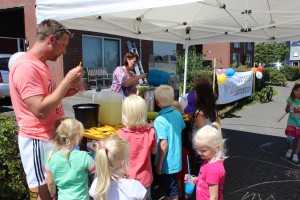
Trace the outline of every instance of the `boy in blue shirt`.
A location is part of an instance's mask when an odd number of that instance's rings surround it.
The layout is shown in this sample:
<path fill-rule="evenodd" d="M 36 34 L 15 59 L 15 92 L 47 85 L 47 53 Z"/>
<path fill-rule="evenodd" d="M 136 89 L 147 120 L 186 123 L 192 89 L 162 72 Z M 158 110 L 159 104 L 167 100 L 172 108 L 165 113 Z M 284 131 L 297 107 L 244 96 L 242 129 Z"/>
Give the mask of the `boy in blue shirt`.
<path fill-rule="evenodd" d="M 155 160 L 156 172 L 158 176 L 159 184 L 165 194 L 165 198 L 170 199 L 178 199 L 179 192 L 176 179 L 176 175 L 182 168 L 182 139 L 181 132 L 185 127 L 185 123 L 180 112 L 173 109 L 172 104 L 174 100 L 174 91 L 172 87 L 165 85 L 161 85 L 155 89 L 155 99 L 157 104 L 161 109 L 158 114 L 154 122 L 154 128 L 156 133 L 158 146 L 156 155 L 155 156 Z"/>

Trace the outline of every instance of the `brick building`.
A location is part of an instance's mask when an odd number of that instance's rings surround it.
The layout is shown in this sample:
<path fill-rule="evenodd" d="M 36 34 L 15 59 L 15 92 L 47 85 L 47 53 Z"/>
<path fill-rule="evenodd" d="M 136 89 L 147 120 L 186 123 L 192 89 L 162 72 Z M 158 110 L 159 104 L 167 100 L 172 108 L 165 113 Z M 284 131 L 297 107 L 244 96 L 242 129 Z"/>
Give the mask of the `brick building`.
<path fill-rule="evenodd" d="M 254 44 L 253 42 L 249 42 L 243 43 L 236 42 L 232 43 L 220 43 L 208 44 L 204 44 L 202 48 L 203 52 L 205 52 L 206 55 L 205 60 L 209 60 L 213 61 L 215 57 L 217 60 L 217 65 L 215 66 L 222 67 L 229 67 L 233 65 L 239 66 L 241 64 L 251 66 L 253 66 L 254 54 Z"/>

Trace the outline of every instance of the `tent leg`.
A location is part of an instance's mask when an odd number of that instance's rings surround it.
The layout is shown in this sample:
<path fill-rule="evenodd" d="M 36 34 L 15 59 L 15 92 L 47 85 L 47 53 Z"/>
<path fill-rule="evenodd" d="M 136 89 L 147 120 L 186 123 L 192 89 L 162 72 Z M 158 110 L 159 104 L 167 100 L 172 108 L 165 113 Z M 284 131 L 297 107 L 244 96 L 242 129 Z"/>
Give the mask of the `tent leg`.
<path fill-rule="evenodd" d="M 184 71 L 184 80 L 183 91 L 183 95 L 184 97 L 186 93 L 186 89 L 187 75 L 187 70 L 188 56 L 188 50 L 189 46 L 187 45 L 186 44 L 185 52 L 185 56 Z"/>

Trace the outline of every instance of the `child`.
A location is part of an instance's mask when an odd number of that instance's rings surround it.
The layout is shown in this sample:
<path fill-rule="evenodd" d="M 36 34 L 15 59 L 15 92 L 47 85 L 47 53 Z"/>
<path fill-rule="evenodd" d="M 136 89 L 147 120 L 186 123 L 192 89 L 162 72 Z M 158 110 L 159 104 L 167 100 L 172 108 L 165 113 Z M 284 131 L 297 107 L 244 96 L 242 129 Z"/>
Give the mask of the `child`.
<path fill-rule="evenodd" d="M 96 200 L 112 200 L 116 199 L 129 200 L 146 200 L 146 190 L 141 183 L 136 180 L 126 178 L 126 172 L 129 159 L 129 147 L 128 142 L 119 136 L 114 134 L 99 141 L 99 149 L 96 154 L 96 172 L 97 178 L 93 182 L 91 187 L 88 193 Z"/>
<path fill-rule="evenodd" d="M 204 126 L 205 126 L 217 121 L 217 114 L 216 99 L 213 90 L 213 88 L 209 79 L 205 77 L 203 77 L 195 81 L 195 85 L 196 105 L 196 109 L 193 115 L 192 120 L 193 130 L 192 132 L 194 136 L 195 132 Z"/>
<path fill-rule="evenodd" d="M 158 150 L 156 154 L 155 160 L 156 172 L 158 176 L 158 180 L 160 186 L 164 192 L 165 199 L 171 198 L 172 199 L 178 199 L 179 194 L 176 179 L 176 174 L 181 170 L 182 166 L 182 160 L 181 156 L 182 150 L 182 144 L 181 146 L 182 138 L 181 133 L 185 126 L 181 113 L 173 109 L 172 104 L 174 100 L 174 91 L 172 87 L 165 85 L 161 85 L 155 89 L 155 99 L 157 104 L 161 109 L 158 114 L 154 122 L 154 128 L 157 136 L 158 146 Z"/>
<path fill-rule="evenodd" d="M 204 77 L 198 79 L 194 81 L 195 86 L 196 104 L 196 109 L 194 113 L 192 114 L 191 121 L 192 134 L 190 140 L 191 141 L 196 132 L 201 128 L 206 125 L 210 125 L 213 122 L 219 122 L 217 118 L 217 113 L 216 100 L 211 82 L 208 78 Z M 196 152 L 191 155 L 195 155 L 195 158 L 192 158 L 192 171 L 198 171 L 202 161 L 201 160 L 198 154 Z"/>
<path fill-rule="evenodd" d="M 223 162 L 225 158 L 225 153 L 224 140 L 222 137 L 221 129 L 218 123 L 215 122 L 210 125 L 205 126 L 196 132 L 193 141 L 194 148 L 204 161 L 201 166 L 198 177 L 191 177 L 192 182 L 196 185 L 196 200 L 204 200 L 215 199 L 222 200 L 223 198 L 222 192 L 224 184 L 226 172 L 224 167 Z M 185 182 L 188 178 L 187 174 L 185 176 Z"/>
<path fill-rule="evenodd" d="M 144 99 L 137 95 L 133 94 L 125 98 L 123 102 L 122 109 L 122 122 L 126 127 L 121 129 L 118 134 L 129 142 L 130 148 L 130 153 L 129 166 L 127 170 L 129 178 L 138 180 L 147 190 L 146 197 L 147 200 L 151 200 L 151 185 L 153 181 L 151 161 L 151 153 L 154 154 L 156 153 L 157 145 L 155 133 L 154 129 L 147 125 L 146 126 L 147 112 L 146 103 Z"/>
<path fill-rule="evenodd" d="M 286 100 L 287 104 L 285 110 L 289 115 L 287 125 L 285 132 L 287 136 L 288 146 L 288 150 L 286 154 L 286 158 L 291 158 L 293 151 L 293 140 L 297 141 L 296 142 L 296 145 L 293 156 L 292 161 L 294 162 L 298 162 L 299 160 L 298 156 L 300 149 L 300 84 L 296 83 L 293 88 L 289 98 Z"/>
<path fill-rule="evenodd" d="M 75 150 L 74 147 L 77 146 L 82 138 L 84 130 L 82 123 L 75 119 L 69 118 L 64 118 L 57 121 L 55 125 L 55 131 L 54 136 L 52 140 L 53 146 L 53 150 L 49 154 L 48 159 L 46 164 L 47 178 L 47 182 L 50 193 L 53 198 L 56 194 L 56 185 L 58 189 L 58 199 L 78 199 L 87 200 L 89 199 L 88 190 L 88 172 L 94 171 L 95 163 L 91 156 L 87 152 Z"/>

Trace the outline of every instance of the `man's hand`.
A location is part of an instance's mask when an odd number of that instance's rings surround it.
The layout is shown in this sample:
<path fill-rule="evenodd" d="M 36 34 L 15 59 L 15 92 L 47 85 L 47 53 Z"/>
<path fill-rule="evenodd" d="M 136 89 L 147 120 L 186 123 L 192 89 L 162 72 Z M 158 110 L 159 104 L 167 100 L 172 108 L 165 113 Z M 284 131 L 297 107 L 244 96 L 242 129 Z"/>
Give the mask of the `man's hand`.
<path fill-rule="evenodd" d="M 83 71 L 82 67 L 78 66 L 74 68 L 68 72 L 63 80 L 63 82 L 66 82 L 69 87 L 73 87 L 76 83 L 77 84 L 82 81 L 82 77 Z"/>

